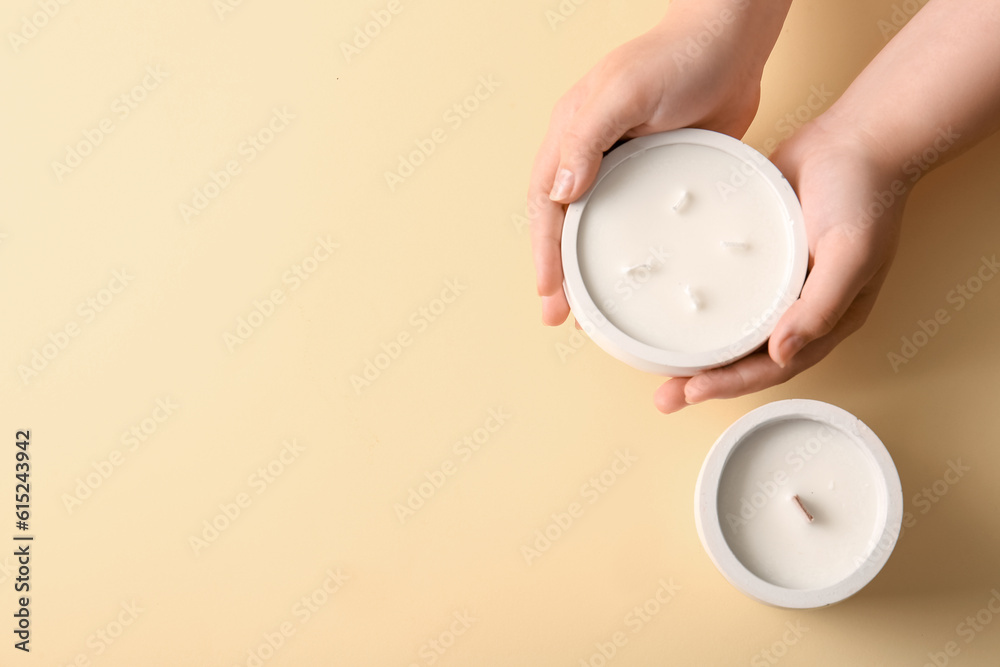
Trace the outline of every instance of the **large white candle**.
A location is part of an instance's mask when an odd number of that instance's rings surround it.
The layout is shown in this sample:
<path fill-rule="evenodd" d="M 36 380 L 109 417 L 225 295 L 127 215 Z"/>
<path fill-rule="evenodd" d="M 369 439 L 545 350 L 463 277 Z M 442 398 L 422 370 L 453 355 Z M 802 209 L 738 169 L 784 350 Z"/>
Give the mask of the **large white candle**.
<path fill-rule="evenodd" d="M 688 375 L 733 361 L 759 347 L 768 338 L 776 322 L 797 297 L 803 283 L 808 256 L 801 210 L 793 191 L 775 167 L 760 154 L 736 139 L 706 130 L 685 129 L 634 139 L 606 155 L 594 186 L 566 211 L 562 242 L 565 290 L 574 315 L 588 334 L 608 353 L 642 370 L 669 375 Z"/>
<path fill-rule="evenodd" d="M 728 580 L 748 595 L 772 604 L 789 607 L 816 607 L 839 601 L 860 590 L 885 564 L 898 536 L 902 517 L 902 494 L 898 474 L 884 445 L 861 421 L 837 407 L 817 401 L 787 400 L 766 405 L 741 418 L 721 436 L 706 458 L 696 488 L 696 518 L 699 534 L 712 560 Z"/>

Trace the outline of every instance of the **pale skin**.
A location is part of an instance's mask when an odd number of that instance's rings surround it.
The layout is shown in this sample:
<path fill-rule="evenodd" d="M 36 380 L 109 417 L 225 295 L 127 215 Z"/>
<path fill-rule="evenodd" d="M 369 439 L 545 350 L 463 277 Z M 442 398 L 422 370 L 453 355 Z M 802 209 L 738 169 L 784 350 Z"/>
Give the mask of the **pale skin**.
<path fill-rule="evenodd" d="M 666 414 L 706 400 L 742 396 L 782 383 L 822 360 L 835 346 L 863 325 L 872 309 L 895 255 L 905 203 L 917 177 L 953 158 L 1000 128 L 1000 0 L 930 0 L 869 64 L 837 102 L 781 145 L 770 157 L 797 192 L 803 208 L 809 245 L 809 273 L 800 297 L 780 319 L 766 347 L 730 365 L 686 378 L 670 378 L 654 392 L 654 405 Z M 777 37 L 792 0 L 674 0 L 663 20 L 650 31 L 612 51 L 558 102 L 533 169 L 529 189 L 529 213 L 538 292 L 542 300 L 542 322 L 558 326 L 571 314 L 562 286 L 560 239 L 565 206 L 583 195 L 595 179 L 602 155 L 616 140 L 684 127 L 699 127 L 742 137 L 758 109 L 762 69 Z M 684 58 L 687 40 L 724 15 L 723 29 L 696 58 Z"/>

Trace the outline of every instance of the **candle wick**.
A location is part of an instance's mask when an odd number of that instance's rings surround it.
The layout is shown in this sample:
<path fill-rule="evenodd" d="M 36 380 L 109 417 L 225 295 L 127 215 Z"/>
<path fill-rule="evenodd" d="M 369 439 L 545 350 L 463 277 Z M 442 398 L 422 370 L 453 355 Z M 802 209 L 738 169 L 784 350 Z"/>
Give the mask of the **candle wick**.
<path fill-rule="evenodd" d="M 623 269 L 623 273 L 629 274 L 640 269 L 644 269 L 648 271 L 651 271 L 653 267 L 649 261 L 644 263 L 640 263 Z"/>
<path fill-rule="evenodd" d="M 684 207 L 688 200 L 689 196 L 687 190 L 682 190 L 680 197 L 672 207 L 672 211 L 679 212 Z"/>
<path fill-rule="evenodd" d="M 798 495 L 794 495 L 793 499 L 797 504 L 804 514 L 809 522 L 813 522 L 814 518 L 813 516 L 807 509 Z"/>
<path fill-rule="evenodd" d="M 701 298 L 693 291 L 690 285 L 684 285 L 683 290 L 690 302 L 692 307 L 696 311 L 701 310 L 703 303 Z"/>

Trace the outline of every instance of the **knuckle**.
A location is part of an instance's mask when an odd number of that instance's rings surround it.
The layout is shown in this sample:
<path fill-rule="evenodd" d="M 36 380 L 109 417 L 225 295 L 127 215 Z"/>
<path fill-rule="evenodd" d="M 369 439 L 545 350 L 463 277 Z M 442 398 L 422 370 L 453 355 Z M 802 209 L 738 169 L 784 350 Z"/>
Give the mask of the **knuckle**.
<path fill-rule="evenodd" d="M 747 368 L 737 366 L 733 386 L 733 391 L 738 395 L 743 395 L 749 392 L 751 388 L 751 381 L 747 374 Z"/>
<path fill-rule="evenodd" d="M 601 142 L 599 137 L 595 137 L 578 126 L 571 126 L 564 135 L 562 145 L 562 153 L 564 157 L 573 160 L 581 159 L 590 160 L 599 157 L 603 154 L 603 150 L 600 146 Z"/>
<path fill-rule="evenodd" d="M 842 320 L 842 324 L 845 338 L 860 330 L 867 321 L 870 312 L 854 312 L 852 313 L 848 313 Z"/>
<path fill-rule="evenodd" d="M 810 328 L 812 333 L 814 333 L 816 338 L 825 335 L 833 330 L 841 319 L 840 314 L 835 310 L 829 307 L 823 307 L 813 311 L 811 318 Z"/>

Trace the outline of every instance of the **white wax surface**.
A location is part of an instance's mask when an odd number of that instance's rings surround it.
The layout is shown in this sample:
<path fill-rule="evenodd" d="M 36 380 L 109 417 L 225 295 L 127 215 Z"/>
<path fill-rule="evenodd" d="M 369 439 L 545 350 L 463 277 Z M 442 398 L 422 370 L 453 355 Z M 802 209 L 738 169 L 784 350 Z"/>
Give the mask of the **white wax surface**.
<path fill-rule="evenodd" d="M 836 584 L 856 570 L 880 535 L 875 535 L 880 505 L 884 508 L 885 499 L 878 496 L 877 468 L 867 453 L 842 431 L 812 420 L 798 418 L 769 423 L 745 437 L 731 455 L 721 475 L 718 497 L 719 519 L 726 542 L 747 569 L 771 584 L 796 589 L 816 589 Z M 792 497 L 797 494 L 815 519 L 810 523 Z"/>
<path fill-rule="evenodd" d="M 581 217 L 577 247 L 582 278 L 595 304 L 616 327 L 634 339 L 660 349 L 696 353 L 722 349 L 751 332 L 775 307 L 791 262 L 790 228 L 781 202 L 765 178 L 743 160 L 715 148 L 691 144 L 674 144 L 650 148 L 624 161 L 602 179 L 588 201 Z M 687 199 L 676 210 L 672 209 L 687 191 Z M 624 269 L 638 267 L 629 275 Z"/>

